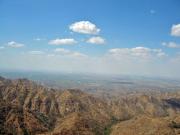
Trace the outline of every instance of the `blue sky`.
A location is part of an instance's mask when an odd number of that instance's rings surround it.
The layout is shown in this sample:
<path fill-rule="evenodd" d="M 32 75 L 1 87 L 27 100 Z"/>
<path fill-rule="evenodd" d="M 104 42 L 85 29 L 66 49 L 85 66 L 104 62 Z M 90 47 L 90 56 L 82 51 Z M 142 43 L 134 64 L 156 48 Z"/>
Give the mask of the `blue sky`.
<path fill-rule="evenodd" d="M 136 0 L 75 0 L 0 0 L 0 1 L 0 69 L 9 69 L 51 71 L 78 72 L 108 73 L 111 74 L 131 74 L 161 76 L 178 77 L 180 65 L 180 0 Z"/>

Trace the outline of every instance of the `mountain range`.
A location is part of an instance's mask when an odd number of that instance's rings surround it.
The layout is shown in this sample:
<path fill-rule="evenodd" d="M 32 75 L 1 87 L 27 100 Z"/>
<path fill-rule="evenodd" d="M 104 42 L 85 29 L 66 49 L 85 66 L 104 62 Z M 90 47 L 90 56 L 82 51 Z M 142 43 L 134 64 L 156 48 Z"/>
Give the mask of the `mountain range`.
<path fill-rule="evenodd" d="M 85 92 L 78 89 L 67 89 L 65 90 L 52 88 L 41 85 L 33 81 L 26 79 L 7 79 L 0 76 L 0 134 L 9 135 L 180 135 L 180 91 L 167 91 L 159 92 L 161 91 L 135 92 L 124 94 L 125 93 L 111 94 L 94 94 Z"/>

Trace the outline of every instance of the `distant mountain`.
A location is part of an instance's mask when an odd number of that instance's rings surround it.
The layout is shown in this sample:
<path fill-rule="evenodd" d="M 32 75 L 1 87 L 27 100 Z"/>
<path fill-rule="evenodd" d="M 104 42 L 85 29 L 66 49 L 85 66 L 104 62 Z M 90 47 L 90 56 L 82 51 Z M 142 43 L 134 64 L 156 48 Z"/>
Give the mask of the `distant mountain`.
<path fill-rule="evenodd" d="M 25 79 L 21 79 L 11 80 L 0 77 L 0 134 L 15 135 L 111 135 L 156 135 L 178 135 L 180 132 L 180 92 L 162 92 L 154 94 L 155 93 L 136 93 L 124 95 L 105 95 L 100 96 L 88 94 L 79 90 L 73 89 L 61 90 L 49 88 L 39 85 L 32 81 Z"/>

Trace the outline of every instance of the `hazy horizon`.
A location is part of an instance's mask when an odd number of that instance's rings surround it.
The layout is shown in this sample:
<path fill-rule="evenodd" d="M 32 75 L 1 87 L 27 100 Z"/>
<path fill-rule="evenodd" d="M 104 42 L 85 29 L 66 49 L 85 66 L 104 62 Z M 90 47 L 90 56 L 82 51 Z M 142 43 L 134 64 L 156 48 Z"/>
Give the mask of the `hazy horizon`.
<path fill-rule="evenodd" d="M 84 73 L 100 74 L 149 76 L 162 77 L 179 78 L 180 70 L 180 11 L 180 2 L 177 0 L 158 1 L 154 0 L 150 1 L 144 0 L 137 1 L 123 0 L 103 1 L 101 0 L 97 1 L 93 0 L 89 1 L 78 0 L 75 2 L 71 0 L 59 0 L 47 1 L 41 0 L 37 1 L 33 0 L 29 1 L 17 0 L 0 0 L 0 26 L 1 30 L 0 49 L 0 69 L 7 70 L 39 71 L 46 72 Z"/>

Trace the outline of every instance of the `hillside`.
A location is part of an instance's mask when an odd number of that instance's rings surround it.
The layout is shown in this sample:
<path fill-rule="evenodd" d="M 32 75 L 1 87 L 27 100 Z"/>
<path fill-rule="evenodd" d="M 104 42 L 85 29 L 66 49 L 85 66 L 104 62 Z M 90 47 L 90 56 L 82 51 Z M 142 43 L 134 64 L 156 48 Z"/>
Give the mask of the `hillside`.
<path fill-rule="evenodd" d="M 78 90 L 72 89 L 62 90 L 47 88 L 27 79 L 23 79 L 11 80 L 0 77 L 0 134 L 35 135 L 109 135 L 107 134 L 116 135 L 152 135 L 156 134 L 163 135 L 176 135 L 180 134 L 180 122 L 179 118 L 180 114 L 180 93 L 178 92 L 150 93 L 138 93 L 128 94 L 125 96 L 118 95 L 114 96 L 95 96 Z"/>

